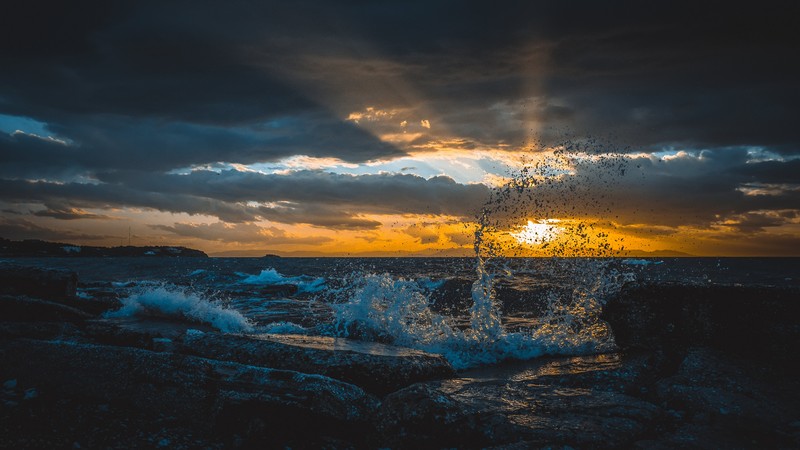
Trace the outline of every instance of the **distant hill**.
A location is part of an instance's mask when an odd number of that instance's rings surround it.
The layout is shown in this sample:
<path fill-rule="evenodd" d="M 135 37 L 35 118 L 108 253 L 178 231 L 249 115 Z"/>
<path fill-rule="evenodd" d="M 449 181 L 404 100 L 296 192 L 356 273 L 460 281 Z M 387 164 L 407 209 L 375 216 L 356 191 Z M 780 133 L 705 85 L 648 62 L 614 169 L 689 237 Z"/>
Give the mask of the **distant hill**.
<path fill-rule="evenodd" d="M 648 251 L 635 249 L 633 250 L 627 250 L 622 252 L 617 256 L 636 257 L 695 257 L 695 255 L 688 253 L 672 250 L 666 250 Z"/>
<path fill-rule="evenodd" d="M 473 248 L 429 249 L 417 252 L 397 251 L 392 252 L 382 251 L 343 253 L 328 253 L 316 251 L 285 251 L 259 250 L 239 250 L 210 253 L 211 257 L 257 257 L 261 258 L 278 257 L 355 257 L 363 258 L 376 257 L 451 257 L 455 258 L 474 257 Z M 648 251 L 635 249 L 633 250 L 626 250 L 613 255 L 612 257 L 624 258 L 637 257 L 657 258 L 674 257 L 694 257 L 695 255 L 683 252 L 671 250 Z M 543 255 L 540 257 L 549 257 L 549 255 Z"/>
<path fill-rule="evenodd" d="M 84 246 L 35 240 L 28 240 L 16 241 L 0 238 L 0 257 L 200 257 L 204 258 L 209 256 L 200 250 L 177 246 L 128 246 L 108 247 Z"/>

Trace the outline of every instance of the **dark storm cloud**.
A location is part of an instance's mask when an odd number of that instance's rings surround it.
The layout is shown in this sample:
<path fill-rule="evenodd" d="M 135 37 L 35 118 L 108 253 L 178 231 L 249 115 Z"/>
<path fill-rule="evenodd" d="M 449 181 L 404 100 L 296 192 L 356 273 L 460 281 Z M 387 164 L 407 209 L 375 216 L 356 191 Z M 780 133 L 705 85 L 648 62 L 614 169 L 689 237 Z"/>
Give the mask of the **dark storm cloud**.
<path fill-rule="evenodd" d="M 205 240 L 232 243 L 265 243 L 270 245 L 293 244 L 321 244 L 333 240 L 327 237 L 313 236 L 303 237 L 291 236 L 283 230 L 273 227 L 263 227 L 253 224 L 242 224 L 228 225 L 220 222 L 209 224 L 199 224 L 177 223 L 171 226 L 161 225 L 151 225 L 151 228 L 167 232 L 184 237 L 197 238 Z"/>
<path fill-rule="evenodd" d="M 407 120 L 420 135 L 410 144 L 420 150 L 445 139 L 466 150 L 504 143 L 519 145 L 532 133 L 552 143 L 568 128 L 578 135 L 612 133 L 638 151 L 659 151 L 665 146 L 705 153 L 662 163 L 646 158 L 632 162 L 629 175 L 613 183 L 609 197 L 600 200 L 592 180 L 538 189 L 538 201 L 554 215 L 603 215 L 626 224 L 707 225 L 728 217 L 739 217 L 742 229 L 760 230 L 795 219 L 753 211 L 798 209 L 800 160 L 749 162 L 748 146 L 788 157 L 800 154 L 800 128 L 795 124 L 800 96 L 800 60 L 796 56 L 798 5 L 766 2 L 746 8 L 686 2 L 520 2 L 510 5 L 458 1 L 422 2 L 317 2 L 83 2 L 80 6 L 59 2 L 27 1 L 4 6 L 0 21 L 0 114 L 40 121 L 53 138 L 22 133 L 0 134 L 0 200 L 47 205 L 33 214 L 69 220 L 82 208 L 136 207 L 214 216 L 237 227 L 262 218 L 287 224 L 303 223 L 338 229 L 373 229 L 380 225 L 367 214 L 444 214 L 470 218 L 485 200 L 486 187 L 459 184 L 444 176 L 427 180 L 411 175 L 338 175 L 306 170 L 278 176 L 232 171 L 169 175 L 170 170 L 221 162 L 244 164 L 274 161 L 295 155 L 338 158 L 353 163 L 403 156 L 409 148 L 381 141 L 380 134 L 396 132 L 401 120 Z M 401 111 L 385 123 L 356 123 L 347 117 L 370 106 Z M 174 227 L 173 234 L 220 231 L 226 228 L 191 229 Z M 6 229 L 25 230 L 26 222 L 6 222 Z M 744 186 L 769 186 L 769 192 L 747 191 Z M 596 179 L 590 169 L 579 168 L 579 176 Z M 48 231 L 26 228 L 37 237 Z"/>
<path fill-rule="evenodd" d="M 799 132 L 792 122 L 800 96 L 797 80 L 800 75 L 800 61 L 792 57 L 799 34 L 794 22 L 799 6 L 785 2 L 764 2 L 755 7 L 737 8 L 697 2 L 561 2 L 529 2 L 511 7 L 464 2 L 441 2 L 413 4 L 373 4 L 357 11 L 359 30 L 386 60 L 407 62 L 405 79 L 440 113 L 445 125 L 509 141 L 528 129 L 514 131 L 494 124 L 487 108 L 504 102 L 513 103 L 526 95 L 541 96 L 569 115 L 533 114 L 545 125 L 568 126 L 582 133 L 616 132 L 623 139 L 644 146 L 672 143 L 700 147 L 767 145 L 786 153 L 797 153 Z"/>
<path fill-rule="evenodd" d="M 143 207 L 161 211 L 211 215 L 230 223 L 253 221 L 262 218 L 287 224 L 304 223 L 336 229 L 371 229 L 379 227 L 379 222 L 358 216 L 366 213 L 389 214 L 443 214 L 470 217 L 476 212 L 488 192 L 484 185 L 461 185 L 446 177 L 424 178 L 412 175 L 339 175 L 316 171 L 301 171 L 286 175 L 273 175 L 229 170 L 224 172 L 196 171 L 188 175 L 162 175 L 137 172 L 118 172 L 101 176 L 102 184 L 35 182 L 16 180 L 0 180 L 0 199 L 11 202 L 36 202 L 57 205 L 59 209 L 76 208 L 106 208 L 116 206 Z M 259 202 L 258 206 L 249 206 L 247 202 Z"/>
<path fill-rule="evenodd" d="M 31 211 L 32 215 L 40 217 L 47 217 L 63 220 L 94 219 L 102 220 L 114 219 L 111 217 L 104 215 L 90 213 L 76 208 L 67 208 L 48 206 L 43 210 Z"/>
<path fill-rule="evenodd" d="M 747 176 L 753 181 L 765 183 L 781 183 L 800 184 L 800 159 L 796 159 L 784 162 L 780 161 L 765 161 L 753 163 L 734 168 L 734 171 L 738 174 Z"/>
<path fill-rule="evenodd" d="M 537 183 L 531 190 L 509 191 L 510 200 L 492 205 L 493 219 L 501 226 L 518 225 L 528 218 L 540 219 L 557 218 L 595 219 L 600 218 L 625 226 L 640 225 L 677 227 L 686 226 L 705 228 L 726 222 L 741 223 L 741 230 L 748 228 L 747 222 L 754 225 L 748 229 L 755 231 L 788 223 L 795 217 L 790 213 L 778 214 L 779 211 L 800 210 L 800 189 L 778 186 L 771 189 L 750 189 L 748 183 L 752 178 L 744 173 L 752 164 L 747 164 L 747 151 L 743 149 L 723 149 L 692 154 L 688 153 L 661 160 L 646 156 L 620 159 L 609 157 L 599 161 L 572 160 L 574 175 L 558 179 L 551 177 Z M 775 172 L 784 172 L 783 168 L 775 168 Z M 791 165 L 791 161 L 777 164 Z M 541 173 L 534 170 L 531 174 Z"/>
<path fill-rule="evenodd" d="M 761 232 L 770 227 L 778 227 L 800 216 L 800 211 L 796 210 L 794 211 L 784 211 L 776 212 L 772 211 L 766 212 L 752 212 L 732 217 L 730 223 L 726 225 L 736 229 L 741 232 L 749 234 Z"/>
<path fill-rule="evenodd" d="M 35 224 L 25 219 L 7 218 L 0 218 L 0 237 L 13 240 L 36 239 L 53 241 L 88 240 L 102 240 L 110 238 L 111 236 L 87 234 L 63 229 L 53 229 Z"/>
<path fill-rule="evenodd" d="M 270 207 L 263 206 L 258 209 L 260 215 L 264 218 L 274 222 L 290 224 L 307 223 L 312 225 L 334 229 L 365 230 L 376 229 L 382 226 L 380 222 L 360 217 L 349 211 L 343 210 L 339 207 L 313 202 L 303 203 L 284 203 Z"/>
<path fill-rule="evenodd" d="M 251 2 L 202 3 L 180 2 L 94 3 L 78 8 L 55 2 L 18 2 L 3 15 L 0 112 L 28 116 L 49 124 L 53 131 L 84 146 L 88 163 L 105 152 L 117 155 L 120 168 L 131 162 L 130 151 L 140 154 L 147 169 L 223 160 L 235 162 L 264 161 L 295 153 L 337 156 L 350 162 L 399 155 L 400 151 L 351 129 L 316 98 L 321 90 L 357 111 L 367 98 L 378 104 L 403 100 L 413 108 L 425 103 L 440 123 L 465 135 L 489 141 L 518 139 L 531 125 L 509 125 L 487 107 L 518 102 L 526 95 L 540 95 L 547 106 L 532 114 L 545 125 L 570 126 L 582 132 L 615 131 L 641 145 L 676 143 L 700 146 L 761 145 L 792 153 L 800 151 L 793 112 L 800 99 L 796 81 L 800 75 L 800 63 L 793 55 L 798 30 L 792 23 L 797 7 L 789 3 L 759 3 L 759 9 L 707 6 L 690 3 L 591 2 L 490 5 L 480 2 L 401 2 L 338 3 L 313 1 L 295 3 Z M 273 136 L 241 136 L 240 129 L 276 118 L 307 118 L 286 133 L 300 141 L 287 144 Z M 337 136 L 339 145 L 318 144 Z M 192 147 L 199 147 L 197 157 L 187 155 Z"/>
<path fill-rule="evenodd" d="M 220 162 L 250 163 L 276 160 L 294 155 L 325 156 L 335 155 L 346 161 L 367 160 L 389 155 L 398 156 L 402 153 L 385 144 L 381 143 L 349 123 L 341 123 L 322 118 L 295 117 L 277 120 L 274 129 L 268 124 L 256 127 L 236 128 L 215 127 L 184 123 L 164 123 L 115 118 L 98 118 L 89 125 L 77 122 L 71 126 L 60 125 L 51 127 L 60 138 L 76 142 L 71 144 L 21 133 L 0 137 L 0 175 L 31 178 L 43 176 L 67 177 L 71 175 L 108 169 L 167 170 L 198 164 Z"/>
<path fill-rule="evenodd" d="M 292 172 L 285 175 L 227 170 L 219 172 L 198 170 L 186 175 L 143 174 L 135 172 L 119 172 L 97 175 L 101 181 L 139 191 L 150 191 L 173 195 L 196 195 L 227 202 L 255 201 L 260 202 L 287 202 L 329 205 L 336 208 L 362 212 L 389 213 L 448 214 L 458 216 L 469 216 L 474 214 L 486 197 L 488 190 L 484 185 L 462 185 L 445 176 L 434 177 L 429 179 L 408 174 L 349 175 L 307 170 Z"/>
<path fill-rule="evenodd" d="M 192 215 L 205 214 L 215 216 L 225 221 L 235 223 L 255 220 L 257 211 L 244 205 L 224 202 L 212 199 L 189 195 L 169 195 L 161 193 L 136 191 L 122 186 L 99 184 L 73 183 L 59 183 L 43 181 L 0 180 L 0 198 L 7 202 L 56 204 L 63 208 L 88 208 L 107 209 L 126 206 L 152 209 L 165 212 L 184 212 Z"/>
<path fill-rule="evenodd" d="M 270 161 L 293 155 L 332 156 L 353 162 L 403 155 L 401 151 L 380 141 L 273 76 L 262 67 L 249 63 L 246 46 L 282 36 L 268 34 L 268 30 L 282 34 L 280 11 L 267 5 L 251 10 L 256 5 L 234 4 L 229 9 L 175 3 L 110 6 L 102 2 L 86 16 L 75 11 L 83 8 L 28 2 L 13 6 L 0 20 L 4 35 L 0 45 L 0 114 L 30 117 L 46 124 L 48 131 L 73 144 L 68 150 L 51 142 L 37 142 L 19 136 L 1 141 L 3 165 L 46 174 L 56 171 L 131 168 L 160 170 L 219 161 L 242 163 Z"/>

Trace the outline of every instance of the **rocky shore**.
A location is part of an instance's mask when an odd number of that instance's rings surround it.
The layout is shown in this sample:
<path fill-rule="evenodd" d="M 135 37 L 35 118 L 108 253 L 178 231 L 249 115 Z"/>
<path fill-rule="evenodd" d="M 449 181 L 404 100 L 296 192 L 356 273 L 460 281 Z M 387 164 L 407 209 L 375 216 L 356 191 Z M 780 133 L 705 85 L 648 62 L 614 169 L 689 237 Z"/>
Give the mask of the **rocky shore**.
<path fill-rule="evenodd" d="M 114 320 L 102 318 L 102 313 L 122 306 L 114 296 L 87 298 L 76 297 L 77 278 L 73 272 L 0 265 L 0 393 L 0 448 L 565 448 L 800 448 L 800 386 L 793 371 L 800 353 L 800 307 L 796 290 L 771 287 L 631 285 L 605 306 L 604 318 L 614 330 L 619 350 L 610 354 L 544 358 L 455 373 L 443 357 L 394 346 L 315 336 L 223 334 L 206 325 L 160 319 Z"/>

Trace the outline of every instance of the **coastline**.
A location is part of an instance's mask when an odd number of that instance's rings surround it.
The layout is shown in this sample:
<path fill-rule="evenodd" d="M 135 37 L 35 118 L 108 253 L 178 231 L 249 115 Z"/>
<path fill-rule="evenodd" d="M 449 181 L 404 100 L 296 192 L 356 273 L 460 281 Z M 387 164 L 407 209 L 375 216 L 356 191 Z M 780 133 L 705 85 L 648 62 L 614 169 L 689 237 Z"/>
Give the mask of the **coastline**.
<path fill-rule="evenodd" d="M 799 308 L 790 301 L 798 291 L 792 289 L 727 287 L 715 299 L 713 287 L 662 285 L 633 286 L 608 303 L 604 317 L 616 332 L 618 351 L 596 355 L 546 357 L 454 372 L 440 356 L 391 346 L 312 336 L 228 334 L 175 317 L 103 318 L 102 313 L 122 306 L 118 298 L 76 298 L 77 275 L 70 271 L 16 267 L 15 283 L 0 299 L 3 312 L 0 324 L 0 379 L 3 383 L 3 447 L 62 447 L 167 446 L 172 448 L 273 446 L 354 448 L 438 446 L 458 448 L 561 445 L 597 448 L 676 446 L 695 441 L 700 448 L 753 441 L 762 446 L 791 446 L 800 442 L 797 419 L 797 382 L 780 368 L 789 368 L 798 351 L 797 331 L 788 326 Z M 732 328 L 740 330 L 740 342 L 730 342 Z M 762 314 L 743 314 L 750 307 Z M 38 283 L 20 283 L 26 277 Z"/>

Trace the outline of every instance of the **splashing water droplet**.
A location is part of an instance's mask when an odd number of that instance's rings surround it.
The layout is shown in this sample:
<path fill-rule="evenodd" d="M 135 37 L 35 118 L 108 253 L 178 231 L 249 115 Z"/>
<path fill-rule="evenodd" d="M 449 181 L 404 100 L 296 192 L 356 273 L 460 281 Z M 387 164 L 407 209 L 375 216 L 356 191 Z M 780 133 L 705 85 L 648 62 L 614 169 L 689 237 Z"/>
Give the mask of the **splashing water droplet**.
<path fill-rule="evenodd" d="M 609 232 L 609 225 L 598 219 L 571 215 L 578 204 L 584 210 L 604 211 L 608 188 L 615 183 L 615 177 L 624 176 L 627 159 L 621 154 L 607 151 L 608 147 L 590 139 L 566 141 L 556 147 L 531 149 L 531 158 L 511 173 L 506 184 L 495 188 L 476 219 L 474 242 L 476 279 L 472 284 L 467 326 L 458 326 L 456 318 L 435 313 L 431 308 L 429 291 L 422 283 L 386 275 L 354 275 L 349 289 L 343 289 L 344 300 L 334 305 L 335 323 L 333 333 L 342 336 L 381 340 L 442 354 L 458 369 L 508 359 L 527 359 L 546 354 L 578 354 L 603 351 L 613 348 L 613 336 L 607 324 L 599 318 L 604 300 L 628 279 L 617 271 L 606 257 L 614 255 L 617 250 Z M 515 256 L 550 256 L 548 264 L 539 267 L 539 277 L 560 281 L 558 288 L 549 291 L 536 300 L 543 303 L 543 312 L 532 325 L 511 331 L 504 326 L 502 306 L 497 299 L 497 283 L 513 283 L 521 262 Z M 521 223 L 529 223 L 528 234 L 518 230 Z M 593 258 L 563 258 L 580 256 Z"/>

